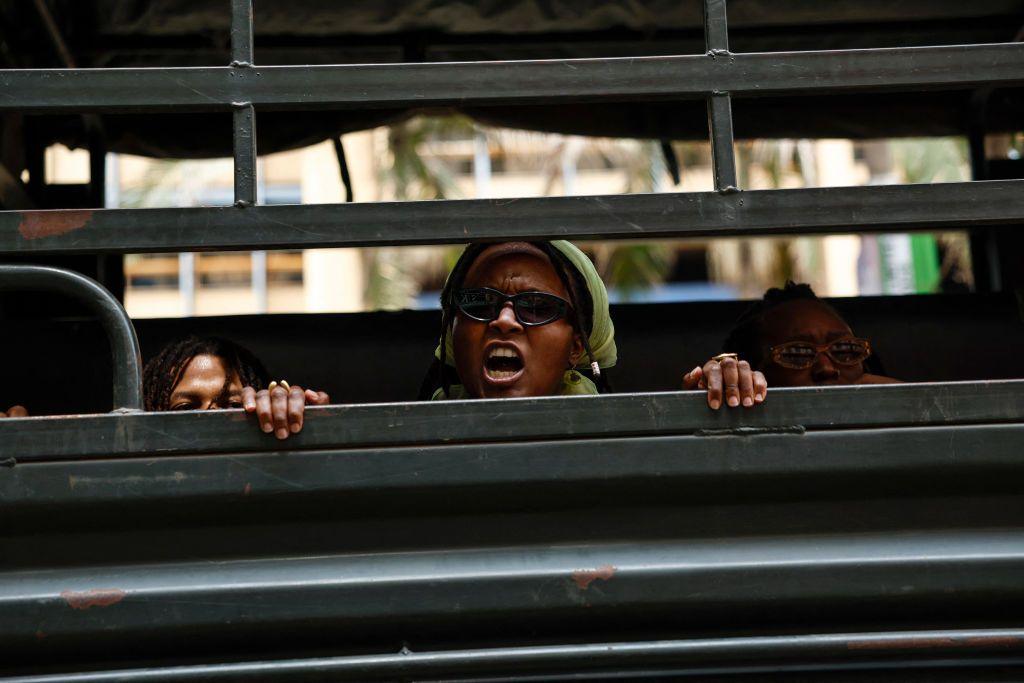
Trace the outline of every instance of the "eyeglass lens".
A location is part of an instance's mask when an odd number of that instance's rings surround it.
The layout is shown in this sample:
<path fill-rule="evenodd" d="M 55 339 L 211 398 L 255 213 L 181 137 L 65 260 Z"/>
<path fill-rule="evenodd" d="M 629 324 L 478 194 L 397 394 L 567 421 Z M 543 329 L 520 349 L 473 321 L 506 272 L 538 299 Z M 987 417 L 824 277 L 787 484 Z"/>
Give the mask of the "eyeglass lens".
<path fill-rule="evenodd" d="M 835 363 L 850 365 L 858 363 L 866 359 L 869 354 L 867 345 L 862 340 L 838 340 L 826 347 L 826 353 Z M 818 349 L 815 345 L 799 342 L 792 342 L 779 349 L 776 355 L 778 362 L 796 368 L 804 368 L 812 366 L 818 354 Z"/>
<path fill-rule="evenodd" d="M 512 301 L 516 317 L 521 323 L 533 325 L 551 322 L 563 312 L 563 302 L 555 296 L 536 292 L 529 292 L 508 296 L 492 290 L 478 289 L 476 290 L 463 290 L 458 293 L 457 301 L 460 308 L 467 316 L 483 321 L 491 321 L 497 319 L 507 299 Z"/>

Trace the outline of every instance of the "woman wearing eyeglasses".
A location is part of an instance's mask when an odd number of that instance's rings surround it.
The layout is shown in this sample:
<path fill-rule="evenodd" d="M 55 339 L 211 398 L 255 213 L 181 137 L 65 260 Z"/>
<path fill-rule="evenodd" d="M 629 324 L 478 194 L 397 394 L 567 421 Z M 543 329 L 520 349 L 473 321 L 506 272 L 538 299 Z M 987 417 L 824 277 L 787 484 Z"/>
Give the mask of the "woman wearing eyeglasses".
<path fill-rule="evenodd" d="M 869 340 L 857 337 L 843 318 L 833 309 L 815 295 L 809 285 L 787 282 L 783 289 L 772 288 L 738 320 L 724 346 L 749 359 L 754 368 L 761 369 L 771 386 L 803 386 L 896 383 L 900 380 L 870 372 L 868 365 L 872 350 Z"/>
<path fill-rule="evenodd" d="M 549 242 L 511 242 L 492 245 L 478 244 L 467 247 L 447 280 L 442 295 L 442 321 L 435 361 L 421 389 L 420 398 L 485 398 L 593 394 L 608 390 L 606 370 L 617 363 L 614 328 L 609 314 L 607 292 L 590 259 L 570 242 L 558 240 Z M 763 401 L 767 389 L 762 376 L 730 357 L 721 364 L 715 360 L 689 374 L 689 389 L 707 389 L 709 406 L 751 406 Z M 730 366 L 736 376 L 730 388 L 722 387 L 730 379 L 720 370 Z"/>

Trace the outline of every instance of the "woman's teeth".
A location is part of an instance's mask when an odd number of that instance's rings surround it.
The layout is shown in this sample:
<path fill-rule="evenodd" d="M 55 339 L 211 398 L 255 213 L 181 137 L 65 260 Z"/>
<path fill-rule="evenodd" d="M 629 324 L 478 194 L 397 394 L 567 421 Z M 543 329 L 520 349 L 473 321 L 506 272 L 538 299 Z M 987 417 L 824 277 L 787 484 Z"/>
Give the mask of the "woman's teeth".
<path fill-rule="evenodd" d="M 486 371 L 489 376 L 494 379 L 502 379 L 511 378 L 521 371 L 523 365 L 520 357 L 518 353 L 515 349 L 508 347 L 497 347 L 491 349 L 486 360 Z"/>

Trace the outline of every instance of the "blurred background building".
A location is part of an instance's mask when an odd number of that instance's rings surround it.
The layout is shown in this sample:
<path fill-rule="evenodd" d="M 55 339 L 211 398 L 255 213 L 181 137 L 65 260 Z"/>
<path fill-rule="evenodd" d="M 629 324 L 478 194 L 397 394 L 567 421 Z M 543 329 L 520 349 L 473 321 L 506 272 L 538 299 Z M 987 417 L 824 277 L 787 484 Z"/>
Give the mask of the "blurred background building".
<path fill-rule="evenodd" d="M 393 126 L 345 135 L 341 141 L 354 201 L 426 200 L 440 198 L 490 198 L 713 190 L 709 145 L 574 137 L 481 127 L 462 117 L 418 117 Z M 900 234 L 584 243 L 610 288 L 613 300 L 660 301 L 754 298 L 789 279 L 810 282 L 821 295 L 903 294 L 972 289 L 973 283 L 968 240 L 963 233 Z M 434 307 L 446 273 L 459 253 L 457 246 L 258 252 L 134 255 L 125 256 L 126 305 L 133 318 L 256 313 L 349 311 Z M 969 178 L 968 149 L 963 138 L 864 140 L 761 140 L 736 143 L 740 182 L 747 189 L 788 188 L 955 181 Z M 163 160 L 110 154 L 107 160 L 107 207 L 148 207 L 226 205 L 232 203 L 232 160 Z M 264 204 L 333 203 L 347 200 L 336 145 L 330 142 L 260 158 L 259 201 Z M 87 153 L 54 146 L 47 151 L 48 182 L 81 182 L 89 176 Z M 1023 141 L 1019 135 L 990 138 L 994 156 L 1019 157 Z"/>

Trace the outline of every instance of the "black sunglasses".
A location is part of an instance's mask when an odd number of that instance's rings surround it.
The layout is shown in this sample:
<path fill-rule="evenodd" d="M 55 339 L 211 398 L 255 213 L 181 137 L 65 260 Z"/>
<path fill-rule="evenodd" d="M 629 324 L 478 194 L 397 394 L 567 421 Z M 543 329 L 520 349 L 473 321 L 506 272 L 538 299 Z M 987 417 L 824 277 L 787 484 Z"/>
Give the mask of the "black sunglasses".
<path fill-rule="evenodd" d="M 569 302 L 553 294 L 542 292 L 523 292 L 511 295 L 489 288 L 459 289 L 455 294 L 455 303 L 465 316 L 478 321 L 487 322 L 496 320 L 507 302 L 512 302 L 514 314 L 519 323 L 525 326 L 536 326 L 550 323 L 566 315 L 571 306 Z"/>

